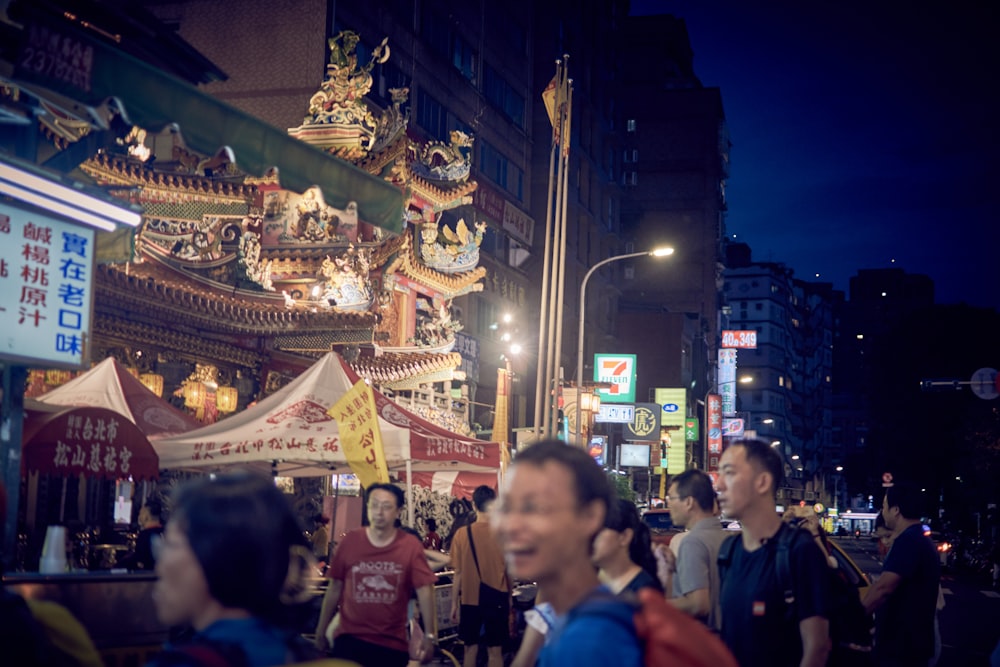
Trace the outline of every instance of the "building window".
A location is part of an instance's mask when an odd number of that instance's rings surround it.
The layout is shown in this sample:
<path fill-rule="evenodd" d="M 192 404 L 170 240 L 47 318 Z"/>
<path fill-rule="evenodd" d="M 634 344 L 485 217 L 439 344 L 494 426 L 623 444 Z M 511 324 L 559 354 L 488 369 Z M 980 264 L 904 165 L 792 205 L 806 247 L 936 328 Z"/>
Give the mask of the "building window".
<path fill-rule="evenodd" d="M 488 142 L 482 140 L 481 145 L 479 170 L 485 175 L 513 195 L 519 200 L 523 200 L 523 170 L 522 170 Z"/>
<path fill-rule="evenodd" d="M 466 79 L 475 84 L 476 80 L 476 55 L 471 46 L 462 37 L 457 34 L 453 34 L 451 52 L 452 62 L 456 69 L 458 69 Z"/>
<path fill-rule="evenodd" d="M 425 130 L 433 137 L 444 142 L 447 135 L 447 114 L 442 104 L 428 94 L 423 89 L 419 89 L 417 95 L 416 121 L 418 125 Z"/>
<path fill-rule="evenodd" d="M 515 54 L 523 56 L 527 54 L 527 33 L 524 27 L 517 21 L 515 12 L 510 11 L 509 7 L 501 3 L 487 3 L 487 23 L 491 33 L 496 34 L 500 43 L 504 44 L 504 48 Z"/>
<path fill-rule="evenodd" d="M 525 100 L 491 65 L 484 65 L 484 93 L 487 99 L 507 116 L 514 124 L 523 129 L 524 125 L 524 114 Z"/>
<path fill-rule="evenodd" d="M 446 58 L 450 56 L 449 52 L 450 46 L 450 31 L 448 21 L 438 13 L 425 4 L 421 13 L 420 33 L 429 49 Z"/>
<path fill-rule="evenodd" d="M 627 119 L 627 133 L 636 133 L 636 119 Z"/>

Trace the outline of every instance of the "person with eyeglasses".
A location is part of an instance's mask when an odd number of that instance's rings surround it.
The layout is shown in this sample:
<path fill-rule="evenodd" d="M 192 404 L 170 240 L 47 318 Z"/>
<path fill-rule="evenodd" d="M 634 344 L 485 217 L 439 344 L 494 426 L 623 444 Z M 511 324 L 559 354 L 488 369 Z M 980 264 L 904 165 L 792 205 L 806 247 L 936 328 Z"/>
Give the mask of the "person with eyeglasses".
<path fill-rule="evenodd" d="M 607 514 L 618 512 L 614 492 L 607 475 L 583 449 L 552 440 L 533 444 L 519 451 L 506 478 L 505 491 L 495 509 L 493 528 L 499 537 L 511 576 L 517 579 L 537 582 L 540 598 L 550 604 L 554 615 L 537 663 L 540 667 L 571 665 L 578 667 L 614 664 L 618 667 L 637 667 L 642 664 L 642 650 L 633 625 L 633 607 L 600 584 L 597 571 L 591 559 L 594 539 L 605 526 Z"/>
<path fill-rule="evenodd" d="M 355 661 L 363 667 L 405 667 L 411 657 L 406 633 L 409 599 L 415 590 L 425 633 L 414 658 L 424 661 L 431 657 L 436 639 L 434 628 L 434 587 L 437 577 L 431 570 L 419 539 L 398 529 L 396 523 L 404 504 L 403 490 L 393 484 L 372 484 L 366 491 L 367 526 L 348 532 L 336 547 L 328 573 L 331 580 L 324 598 L 316 631 L 316 647 L 324 651 L 328 649 L 326 631 L 339 605 L 340 620 L 331 655 L 335 658 Z"/>
<path fill-rule="evenodd" d="M 703 621 L 712 630 L 719 631 L 721 627 L 720 582 L 717 563 L 720 547 L 727 536 L 716 513 L 716 496 L 711 477 L 700 470 L 691 469 L 674 476 L 669 487 L 668 502 L 672 520 L 688 529 L 674 559 L 667 556 L 668 570 L 672 560 L 671 587 L 667 591 L 670 603 L 687 614 Z"/>

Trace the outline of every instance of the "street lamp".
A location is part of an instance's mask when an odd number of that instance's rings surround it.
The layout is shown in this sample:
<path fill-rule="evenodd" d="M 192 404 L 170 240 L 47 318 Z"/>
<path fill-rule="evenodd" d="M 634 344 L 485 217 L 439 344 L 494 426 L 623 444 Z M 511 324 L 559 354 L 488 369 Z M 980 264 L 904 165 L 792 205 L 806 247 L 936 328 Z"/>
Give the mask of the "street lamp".
<path fill-rule="evenodd" d="M 592 274 L 601 267 L 612 262 L 644 256 L 665 257 L 674 254 L 674 249 L 670 247 L 663 247 L 648 251 L 630 253 L 609 257 L 593 265 L 586 273 L 581 283 L 579 301 L 579 314 L 576 379 L 578 387 L 577 398 L 578 402 L 583 385 L 583 370 L 584 336 L 586 301 L 585 302 L 587 284 Z M 580 431 L 580 405 L 576 407 L 578 413 L 575 428 L 575 439 L 579 445 Z"/>
<path fill-rule="evenodd" d="M 839 511 L 839 487 L 841 476 L 842 471 L 844 470 L 843 466 L 838 465 L 835 469 L 836 473 L 835 478 L 835 487 L 834 508 Z"/>
<path fill-rule="evenodd" d="M 521 344 L 515 341 L 512 332 L 516 333 L 516 329 L 513 324 L 515 318 L 509 313 L 504 313 L 502 317 L 502 332 L 499 338 L 503 345 L 503 350 L 501 357 L 505 364 L 503 382 L 503 393 L 507 402 L 504 416 L 506 420 L 506 427 L 502 436 L 503 440 L 512 445 L 513 436 L 508 438 L 508 434 L 512 434 L 514 429 L 515 403 L 513 392 L 513 371 L 512 364 L 513 358 L 520 354 L 522 350 Z M 497 397 L 502 393 L 498 382 Z M 496 328 L 501 328 L 501 324 L 497 324 Z"/>

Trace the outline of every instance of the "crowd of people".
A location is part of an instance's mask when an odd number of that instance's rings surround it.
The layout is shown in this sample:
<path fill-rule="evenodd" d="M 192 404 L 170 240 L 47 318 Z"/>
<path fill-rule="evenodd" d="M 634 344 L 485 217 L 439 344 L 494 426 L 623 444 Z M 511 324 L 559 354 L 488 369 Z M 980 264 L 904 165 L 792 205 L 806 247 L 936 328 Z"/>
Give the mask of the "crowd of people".
<path fill-rule="evenodd" d="M 502 494 L 485 485 L 474 490 L 471 519 L 454 529 L 446 555 L 432 519 L 424 536 L 400 524 L 406 497 L 396 484 L 374 484 L 365 490 L 365 525 L 342 536 L 330 555 L 326 520 L 314 516 L 317 532 L 310 541 L 285 497 L 267 477 L 239 472 L 190 482 L 174 491 L 168 522 L 158 502 L 149 502 L 140 512 L 141 531 L 133 568 L 154 568 L 158 577 L 152 598 L 161 623 L 181 629 L 147 667 L 266 667 L 324 659 L 323 665 L 412 666 L 431 659 L 437 644 L 436 570 L 453 567 L 451 607 L 445 611 L 464 646 L 463 667 L 476 667 L 482 643 L 488 667 L 503 667 L 509 642 L 513 582 L 535 582 L 537 591 L 512 667 L 677 664 L 801 667 L 816 666 L 933 667 L 941 652 L 937 613 L 942 605 L 939 556 L 921 528 L 920 490 L 903 481 L 887 488 L 876 532 L 884 561 L 882 573 L 861 599 L 845 602 L 838 580 L 838 563 L 813 512 L 776 512 L 776 492 L 782 481 L 783 461 L 768 443 L 743 439 L 730 445 L 722 455 L 717 481 L 695 469 L 671 478 L 667 500 L 674 523 L 687 529 L 666 546 L 654 545 L 634 503 L 617 498 L 606 474 L 583 450 L 555 441 L 537 443 L 521 451 L 507 473 Z M 34 644 L 20 643 L 42 657 L 53 643 L 32 625 L 30 608 L 5 593 L 5 630 L 36 638 Z M 301 632 L 316 608 L 309 606 L 317 561 L 329 558 L 327 586 L 311 643 Z M 712 663 L 700 663 L 683 650 L 685 641 L 709 645 Z M 83 642 L 79 660 L 65 664 L 100 664 L 92 647 Z M 858 633 L 845 632 L 846 617 L 873 620 Z M 719 514 L 739 521 L 739 533 L 722 530 Z M 24 664 L 47 664 L 30 655 L 25 651 Z M 664 606 L 651 613 L 650 599 Z"/>

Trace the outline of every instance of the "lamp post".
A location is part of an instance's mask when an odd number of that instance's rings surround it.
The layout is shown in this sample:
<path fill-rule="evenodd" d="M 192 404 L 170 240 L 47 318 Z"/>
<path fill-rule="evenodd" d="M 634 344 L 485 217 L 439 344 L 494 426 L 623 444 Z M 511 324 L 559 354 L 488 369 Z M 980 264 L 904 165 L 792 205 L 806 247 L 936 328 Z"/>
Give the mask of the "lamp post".
<path fill-rule="evenodd" d="M 593 265 L 586 273 L 581 283 L 579 301 L 579 312 L 578 335 L 576 380 L 578 387 L 577 398 L 579 402 L 583 386 L 583 369 L 584 337 L 586 302 L 586 288 L 590 278 L 596 270 L 605 265 L 616 261 L 645 256 L 664 257 L 674 254 L 674 249 L 670 247 L 663 247 L 648 251 L 630 253 L 609 257 Z M 579 443 L 580 433 L 580 406 L 577 406 L 578 416 L 575 429 L 575 439 Z"/>
<path fill-rule="evenodd" d="M 834 508 L 839 512 L 839 485 L 842 472 L 844 468 L 838 465 L 835 469 L 836 473 L 835 478 L 835 487 Z"/>
<path fill-rule="evenodd" d="M 513 357 L 517 356 L 522 350 L 520 343 L 516 342 L 512 333 L 516 333 L 517 329 L 514 325 L 514 317 L 509 313 L 505 313 L 502 317 L 502 327 L 498 323 L 496 328 L 502 328 L 502 332 L 499 338 L 503 346 L 501 357 L 505 364 L 503 382 L 503 388 L 498 381 L 497 393 L 498 397 L 502 394 L 505 396 L 506 404 L 504 415 L 506 422 L 506 427 L 502 436 L 503 440 L 513 446 L 513 436 L 507 434 L 513 434 L 515 409 L 513 391 L 513 370 L 512 365 Z"/>

